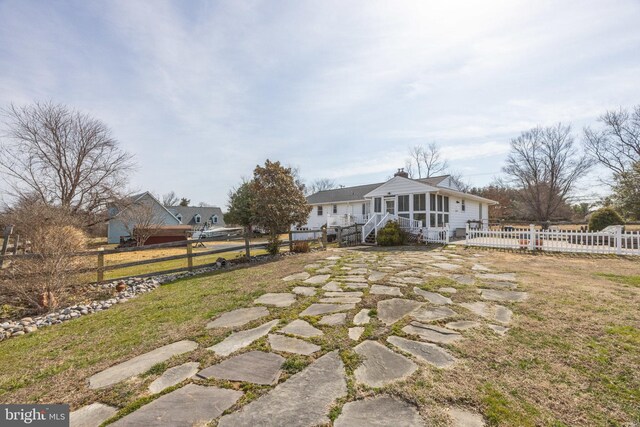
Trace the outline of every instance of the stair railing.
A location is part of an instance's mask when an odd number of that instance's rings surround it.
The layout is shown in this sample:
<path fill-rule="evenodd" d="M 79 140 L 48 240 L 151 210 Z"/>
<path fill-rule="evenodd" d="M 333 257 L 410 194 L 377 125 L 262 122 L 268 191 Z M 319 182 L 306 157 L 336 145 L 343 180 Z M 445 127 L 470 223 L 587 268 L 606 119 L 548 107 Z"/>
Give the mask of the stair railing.
<path fill-rule="evenodd" d="M 376 226 L 380 218 L 381 214 L 377 213 L 373 213 L 368 220 L 364 225 L 362 229 L 362 242 L 364 243 L 369 234 L 376 229 Z"/>

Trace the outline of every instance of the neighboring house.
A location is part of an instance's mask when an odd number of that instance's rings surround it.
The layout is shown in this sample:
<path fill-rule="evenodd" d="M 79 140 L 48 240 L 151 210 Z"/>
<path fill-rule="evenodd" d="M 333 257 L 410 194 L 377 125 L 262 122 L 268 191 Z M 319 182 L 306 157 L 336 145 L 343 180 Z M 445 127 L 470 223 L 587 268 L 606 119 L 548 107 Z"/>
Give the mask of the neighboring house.
<path fill-rule="evenodd" d="M 177 229 L 186 226 L 190 226 L 192 231 L 215 227 L 224 227 L 223 213 L 219 207 L 190 207 L 176 206 L 166 207 L 149 192 L 145 192 L 130 197 L 127 202 L 121 207 L 114 205 L 109 207 L 108 233 L 108 243 L 118 243 L 130 237 L 129 231 L 136 225 L 135 216 L 127 213 L 121 213 L 129 206 L 144 206 L 145 215 L 153 217 L 153 223 L 164 228 L 173 227 Z M 125 220 L 129 223 L 129 228 L 124 224 Z M 148 222 L 149 218 L 139 220 Z"/>
<path fill-rule="evenodd" d="M 367 234 L 383 225 L 389 220 L 396 220 L 405 228 L 416 232 L 424 232 L 429 229 L 447 229 L 451 235 L 458 229 L 465 228 L 468 221 L 486 222 L 488 218 L 488 206 L 498 202 L 459 191 L 449 175 L 417 179 L 408 178 L 408 174 L 401 169 L 387 182 L 321 191 L 307 197 L 307 201 L 313 207 L 305 228 L 316 229 L 325 226 L 345 226 L 357 223 L 365 225 L 364 229 Z"/>
<path fill-rule="evenodd" d="M 208 229 L 214 227 L 225 227 L 222 210 L 218 207 L 203 207 L 181 206 L 172 206 L 167 208 L 182 224 L 192 226 L 192 230 L 197 230 Z"/>

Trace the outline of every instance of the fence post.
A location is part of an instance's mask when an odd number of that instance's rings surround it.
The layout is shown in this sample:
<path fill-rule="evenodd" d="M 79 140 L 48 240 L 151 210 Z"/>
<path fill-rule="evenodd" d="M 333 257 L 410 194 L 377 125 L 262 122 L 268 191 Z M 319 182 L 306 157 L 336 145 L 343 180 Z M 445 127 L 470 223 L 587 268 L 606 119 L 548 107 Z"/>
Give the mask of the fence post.
<path fill-rule="evenodd" d="M 289 252 L 293 252 L 293 234 L 291 230 L 290 229 L 288 234 L 289 244 Z"/>
<path fill-rule="evenodd" d="M 20 241 L 20 235 L 17 234 L 14 240 L 13 255 L 17 255 L 18 253 L 18 248 Z"/>
<path fill-rule="evenodd" d="M 249 235 L 250 231 L 248 227 L 245 227 L 244 237 L 245 245 L 245 255 L 248 261 L 250 258 L 250 240 Z"/>
<path fill-rule="evenodd" d="M 622 252 L 622 225 L 621 227 L 620 225 L 616 227 L 616 254 L 621 256 Z"/>
<path fill-rule="evenodd" d="M 529 250 L 533 252 L 536 248 L 536 233 L 535 226 L 534 224 L 530 224 L 530 228 L 529 237 L 530 237 L 529 242 Z"/>
<path fill-rule="evenodd" d="M 336 226 L 337 234 L 336 238 L 338 242 L 338 246 L 341 247 L 342 247 L 342 227 L 338 226 L 337 228 Z"/>
<path fill-rule="evenodd" d="M 103 281 L 104 279 L 104 253 L 102 249 L 102 248 L 97 251 L 97 282 L 99 283 Z"/>
<path fill-rule="evenodd" d="M 9 225 L 5 227 L 3 237 L 3 242 L 2 249 L 0 253 L 0 268 L 2 268 L 5 254 L 6 255 L 9 239 L 12 233 L 13 229 L 13 225 Z"/>
<path fill-rule="evenodd" d="M 191 270 L 193 269 L 192 247 L 192 242 L 188 240 L 186 248 L 187 252 L 187 257 L 188 269 Z"/>
<path fill-rule="evenodd" d="M 325 226 L 323 229 L 322 227 L 322 242 L 324 247 L 326 247 L 327 243 L 327 230 Z"/>

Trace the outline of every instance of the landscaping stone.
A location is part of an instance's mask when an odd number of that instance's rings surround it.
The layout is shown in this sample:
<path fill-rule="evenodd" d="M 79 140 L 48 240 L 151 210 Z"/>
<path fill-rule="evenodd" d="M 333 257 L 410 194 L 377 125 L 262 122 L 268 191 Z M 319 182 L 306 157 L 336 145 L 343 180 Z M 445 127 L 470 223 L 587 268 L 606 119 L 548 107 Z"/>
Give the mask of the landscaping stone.
<path fill-rule="evenodd" d="M 506 324 L 510 323 L 513 312 L 506 307 L 498 305 L 492 306 L 487 303 L 480 301 L 475 302 L 460 303 L 460 305 L 476 314 L 489 320 L 495 321 Z"/>
<path fill-rule="evenodd" d="M 378 271 L 372 271 L 368 276 L 368 281 L 371 282 L 376 282 L 380 281 L 386 277 L 387 273 L 382 272 Z"/>
<path fill-rule="evenodd" d="M 346 296 L 344 297 L 334 297 L 322 298 L 318 301 L 321 303 L 340 304 L 356 304 L 361 302 L 361 298 L 357 297 L 350 297 Z"/>
<path fill-rule="evenodd" d="M 346 320 L 346 313 L 335 313 L 337 314 L 332 314 L 324 316 L 318 323 L 318 324 L 332 326 L 344 324 Z"/>
<path fill-rule="evenodd" d="M 300 339 L 282 336 L 283 335 L 272 334 L 268 335 L 269 344 L 273 350 L 304 355 L 310 355 L 322 349 L 317 345 L 309 343 Z"/>
<path fill-rule="evenodd" d="M 528 298 L 528 294 L 525 292 L 513 291 L 505 290 L 485 289 L 481 289 L 481 294 L 482 298 L 487 300 L 494 301 L 498 301 L 519 302 L 523 301 Z"/>
<path fill-rule="evenodd" d="M 98 427 L 105 421 L 115 415 L 118 409 L 101 403 L 96 402 L 78 409 L 70 413 L 70 427 Z"/>
<path fill-rule="evenodd" d="M 486 425 L 481 415 L 476 412 L 471 411 L 457 407 L 453 407 L 449 409 L 449 414 L 453 421 L 452 426 L 455 427 L 483 427 Z"/>
<path fill-rule="evenodd" d="M 199 345 L 193 341 L 183 340 L 156 349 L 111 367 L 101 372 L 94 375 L 89 378 L 89 389 L 96 389 L 103 388 L 117 383 L 128 378 L 144 373 L 156 364 L 163 362 L 174 356 L 195 350 Z"/>
<path fill-rule="evenodd" d="M 319 275 L 313 276 L 305 280 L 304 279 L 304 283 L 313 284 L 322 284 L 326 282 L 331 277 L 330 274 L 321 274 L 323 275 Z"/>
<path fill-rule="evenodd" d="M 502 336 L 505 335 L 509 328 L 500 325 L 496 325 L 490 324 L 487 326 L 497 334 Z"/>
<path fill-rule="evenodd" d="M 326 291 L 337 292 L 341 292 L 342 290 L 339 283 L 334 281 L 331 281 L 323 286 L 322 289 Z"/>
<path fill-rule="evenodd" d="M 254 304 L 261 304 L 274 306 L 279 307 L 287 307 L 295 303 L 296 301 L 295 295 L 291 293 L 267 293 L 254 300 Z"/>
<path fill-rule="evenodd" d="M 370 322 L 369 309 L 363 309 L 355 315 L 353 319 L 353 324 L 358 325 L 368 324 Z"/>
<path fill-rule="evenodd" d="M 396 336 L 389 336 L 387 339 L 391 344 L 425 362 L 440 368 L 446 368 L 452 365 L 456 362 L 456 358 L 444 349 L 434 344 L 415 341 Z"/>
<path fill-rule="evenodd" d="M 417 369 L 417 365 L 413 362 L 405 357 L 390 350 L 383 345 L 375 341 L 367 340 L 354 347 L 354 351 L 365 359 L 362 363 L 354 372 L 356 381 L 371 387 L 381 387 L 395 381 L 401 380 L 409 376 Z"/>
<path fill-rule="evenodd" d="M 419 308 L 422 307 L 423 303 L 406 299 L 393 298 L 393 299 L 384 300 L 377 303 L 377 314 L 379 319 L 387 325 L 391 325 Z"/>
<path fill-rule="evenodd" d="M 492 270 L 490 268 L 480 264 L 474 264 L 472 268 L 470 268 L 474 271 L 488 272 Z"/>
<path fill-rule="evenodd" d="M 366 283 L 346 283 L 345 286 L 348 289 L 363 289 L 368 288 L 368 284 Z"/>
<path fill-rule="evenodd" d="M 199 372 L 197 376 L 207 379 L 214 378 L 224 380 L 248 382 L 263 385 L 271 385 L 276 383 L 280 375 L 280 369 L 285 360 L 282 356 L 273 353 L 269 353 L 258 351 L 252 351 L 235 356 L 220 363 L 209 367 Z"/>
<path fill-rule="evenodd" d="M 324 334 L 321 330 L 314 327 L 306 321 L 300 319 L 296 319 L 281 329 L 279 332 L 308 338 L 311 337 L 321 336 Z"/>
<path fill-rule="evenodd" d="M 355 304 L 330 304 L 314 303 L 298 315 L 302 317 L 307 316 L 314 316 L 332 313 L 336 312 L 347 311 L 355 308 Z"/>
<path fill-rule="evenodd" d="M 353 327 L 348 329 L 348 334 L 349 338 L 355 341 L 358 341 L 366 328 L 358 326 L 357 327 Z"/>
<path fill-rule="evenodd" d="M 252 307 L 248 308 L 243 308 L 224 313 L 214 320 L 208 323 L 206 327 L 207 329 L 218 328 L 228 328 L 241 326 L 258 319 L 269 315 L 269 310 L 265 307 Z"/>
<path fill-rule="evenodd" d="M 184 364 L 167 369 L 163 374 L 149 385 L 148 390 L 153 394 L 158 393 L 167 388 L 178 384 L 194 375 L 198 372 L 199 366 L 198 362 L 189 362 Z"/>
<path fill-rule="evenodd" d="M 474 284 L 475 280 L 474 276 L 468 275 L 455 275 L 451 278 L 460 284 L 463 285 L 470 285 Z"/>
<path fill-rule="evenodd" d="M 292 293 L 299 295 L 308 296 L 312 296 L 316 294 L 317 289 L 313 287 L 307 287 L 297 286 L 292 289 Z"/>
<path fill-rule="evenodd" d="M 449 293 L 454 294 L 452 293 L 457 293 L 457 289 L 452 287 L 442 287 L 438 289 L 438 292 Z"/>
<path fill-rule="evenodd" d="M 512 316 L 513 312 L 508 308 L 503 306 L 496 306 L 495 308 L 495 312 L 494 319 L 500 323 L 509 324 L 511 321 Z"/>
<path fill-rule="evenodd" d="M 324 296 L 327 297 L 361 297 L 363 296 L 363 292 L 359 291 L 345 291 L 347 292 L 341 291 L 331 291 L 329 292 L 325 292 Z"/>
<path fill-rule="evenodd" d="M 453 271 L 457 270 L 461 268 L 461 266 L 456 264 L 446 263 L 442 262 L 444 263 L 436 263 L 432 264 L 432 265 L 441 269 L 449 271 Z"/>
<path fill-rule="evenodd" d="M 367 279 L 363 276 L 341 276 L 343 277 L 338 277 L 335 279 L 348 282 L 354 282 L 367 283 Z"/>
<path fill-rule="evenodd" d="M 124 426 L 150 426 L 154 425 L 177 426 L 205 425 L 221 415 L 226 410 L 236 403 L 244 393 L 240 391 L 210 387 L 193 384 L 189 384 L 168 394 L 164 395 L 114 423 L 113 427 Z"/>
<path fill-rule="evenodd" d="M 322 267 L 324 268 L 317 269 L 315 272 L 318 274 L 327 274 L 332 272 L 330 271 L 332 271 L 330 267 Z"/>
<path fill-rule="evenodd" d="M 368 274 L 369 270 L 366 268 L 353 268 L 355 269 L 350 269 L 347 273 L 347 275 L 363 275 Z"/>
<path fill-rule="evenodd" d="M 207 349 L 221 356 L 227 356 L 232 353 L 251 344 L 258 339 L 268 334 L 272 328 L 278 324 L 279 320 L 276 319 L 252 329 L 236 332 L 227 337 L 223 341 L 208 348 Z"/>
<path fill-rule="evenodd" d="M 413 290 L 414 293 L 426 299 L 433 304 L 438 305 L 452 304 L 452 300 L 437 293 L 426 291 L 421 289 L 417 287 L 414 287 Z"/>
<path fill-rule="evenodd" d="M 404 296 L 398 287 L 391 286 L 377 285 L 376 285 L 372 285 L 370 290 L 370 294 L 383 295 L 400 296 Z"/>
<path fill-rule="evenodd" d="M 408 334 L 418 335 L 423 340 L 441 344 L 449 344 L 462 339 L 462 335 L 455 331 L 443 328 L 437 326 L 429 325 L 414 321 L 402 329 L 402 331 Z"/>
<path fill-rule="evenodd" d="M 457 315 L 457 313 L 451 309 L 447 307 L 423 307 L 411 313 L 411 317 L 416 320 L 422 322 L 429 322 L 434 321 L 441 320 Z"/>
<path fill-rule="evenodd" d="M 334 427 L 360 427 L 383 426 L 405 426 L 418 427 L 426 425 L 415 406 L 398 398 L 384 395 L 372 398 L 346 403 L 343 407 L 341 413 L 334 423 Z"/>
<path fill-rule="evenodd" d="M 310 277 L 310 274 L 306 272 L 300 272 L 302 273 L 298 273 L 287 276 L 281 280 L 285 281 L 305 280 Z"/>
<path fill-rule="evenodd" d="M 317 269 L 322 267 L 323 266 L 317 263 L 311 263 L 313 264 L 308 264 L 304 266 L 305 271 L 306 270 L 313 269 Z"/>
<path fill-rule="evenodd" d="M 425 281 L 424 279 L 416 277 L 403 277 L 402 280 L 403 283 L 408 284 L 419 285 L 424 283 Z"/>
<path fill-rule="evenodd" d="M 347 388 L 343 363 L 336 350 L 319 358 L 305 369 L 277 386 L 271 391 L 246 405 L 236 412 L 222 417 L 218 423 L 218 427 L 255 426 L 277 425 L 282 426 L 306 426 L 327 425 L 331 423 L 328 417 L 329 410 L 336 400 L 347 395 Z"/>
<path fill-rule="evenodd" d="M 466 330 L 478 327 L 481 325 L 479 322 L 471 321 L 458 321 L 454 322 L 450 322 L 445 325 L 447 329 L 460 330 Z"/>
<path fill-rule="evenodd" d="M 475 276 L 482 280 L 493 280 L 497 281 L 516 282 L 516 273 L 480 273 Z"/>
<path fill-rule="evenodd" d="M 512 290 L 517 288 L 517 284 L 512 282 L 496 281 L 483 281 L 483 285 L 488 286 L 495 287 L 503 289 L 508 289 Z"/>

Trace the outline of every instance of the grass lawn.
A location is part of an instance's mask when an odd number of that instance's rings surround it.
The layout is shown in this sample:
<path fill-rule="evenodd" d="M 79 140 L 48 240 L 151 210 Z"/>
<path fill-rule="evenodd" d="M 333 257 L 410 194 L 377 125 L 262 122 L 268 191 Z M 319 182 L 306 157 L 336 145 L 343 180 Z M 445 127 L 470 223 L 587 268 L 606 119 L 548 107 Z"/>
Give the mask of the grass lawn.
<path fill-rule="evenodd" d="M 557 255 L 527 255 L 518 253 L 458 248 L 460 254 L 480 253 L 486 255 L 479 261 L 499 271 L 518 272 L 519 289 L 529 293 L 529 300 L 510 305 L 515 314 L 511 329 L 503 338 L 484 328 L 464 331 L 465 338 L 448 348 L 462 362 L 445 371 L 424 365 L 406 381 L 375 390 L 349 382 L 349 401 L 384 391 L 400 396 L 418 405 L 423 416 L 435 425 L 446 425 L 446 407 L 453 405 L 467 406 L 482 413 L 490 425 L 513 426 L 558 426 L 581 425 L 629 426 L 640 422 L 640 288 L 637 283 L 640 272 L 638 259 Z M 327 256 L 326 252 L 284 258 L 280 261 L 182 280 L 162 287 L 109 310 L 0 343 L 0 403 L 43 402 L 71 403 L 73 409 L 85 404 L 100 401 L 130 411 L 151 399 L 145 387 L 165 368 L 189 361 L 197 361 L 205 368 L 221 359 L 204 349 L 224 338 L 225 331 L 204 329 L 207 321 L 219 313 L 250 304 L 253 299 L 264 292 L 283 291 L 299 283 L 283 283 L 280 278 L 302 270 L 304 265 Z M 91 391 L 86 386 L 87 377 L 112 365 L 163 345 L 183 339 L 193 339 L 201 345 L 198 350 L 173 359 L 142 376 L 103 390 Z M 325 329 L 325 335 L 311 340 L 327 351 L 338 348 L 350 373 L 360 361 L 350 349 L 354 344 L 345 338 L 347 325 Z M 392 332 L 401 334 L 402 322 L 386 328 L 375 317 L 363 335 L 369 339 L 382 339 Z M 246 326 L 251 327 L 271 318 L 279 318 L 285 324 L 317 297 L 313 297 L 290 308 L 271 309 L 271 317 Z M 314 358 L 288 355 L 282 380 L 307 366 Z M 243 385 L 242 404 L 268 391 L 268 387 Z M 478 300 L 477 285 L 460 288 L 453 300 Z M 374 308 L 381 297 L 367 294 L 357 308 Z M 428 289 L 448 284 L 447 279 L 431 279 L 422 286 Z M 238 384 L 213 380 L 196 380 L 203 384 L 234 387 Z M 265 338 L 253 344 L 250 348 L 268 350 Z M 340 412 L 339 406 L 332 409 L 334 416 Z M 453 309 L 469 317 L 460 307 Z"/>

